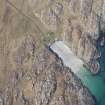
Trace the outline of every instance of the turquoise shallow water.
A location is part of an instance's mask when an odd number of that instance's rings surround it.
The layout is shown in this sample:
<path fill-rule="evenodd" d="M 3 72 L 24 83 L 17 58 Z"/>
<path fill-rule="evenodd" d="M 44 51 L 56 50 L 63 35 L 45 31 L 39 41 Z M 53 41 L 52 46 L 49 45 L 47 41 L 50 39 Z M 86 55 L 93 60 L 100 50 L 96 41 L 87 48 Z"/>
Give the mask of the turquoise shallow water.
<path fill-rule="evenodd" d="M 94 95 L 96 99 L 96 105 L 105 105 L 105 47 L 101 47 L 99 50 L 101 51 L 102 55 L 102 56 L 99 60 L 101 67 L 101 72 L 97 75 L 95 76 L 90 73 L 88 69 L 87 71 L 86 68 L 82 68 L 81 73 L 80 71 L 79 76 L 83 84 L 89 89 L 93 96 Z"/>

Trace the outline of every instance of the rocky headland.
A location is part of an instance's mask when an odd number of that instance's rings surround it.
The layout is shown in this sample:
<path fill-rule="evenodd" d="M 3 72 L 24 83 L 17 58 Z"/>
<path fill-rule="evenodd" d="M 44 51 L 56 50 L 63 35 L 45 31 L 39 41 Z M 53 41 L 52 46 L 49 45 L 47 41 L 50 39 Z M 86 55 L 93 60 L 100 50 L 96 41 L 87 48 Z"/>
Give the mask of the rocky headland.
<path fill-rule="evenodd" d="M 47 49 L 46 49 L 44 45 L 49 44 L 56 40 L 61 40 L 65 42 L 70 47 L 74 54 L 84 61 L 87 66 L 93 74 L 97 74 L 100 70 L 100 65 L 97 59 L 102 55 L 97 48 L 97 43 L 98 41 L 102 47 L 104 44 L 104 39 L 100 36 L 105 30 L 105 0 L 46 0 L 0 0 L 0 105 L 68 105 L 93 105 L 95 104 L 94 100 L 89 91 L 85 88 L 77 77 L 73 74 L 69 68 L 64 67 L 61 60 L 60 60 Z"/>

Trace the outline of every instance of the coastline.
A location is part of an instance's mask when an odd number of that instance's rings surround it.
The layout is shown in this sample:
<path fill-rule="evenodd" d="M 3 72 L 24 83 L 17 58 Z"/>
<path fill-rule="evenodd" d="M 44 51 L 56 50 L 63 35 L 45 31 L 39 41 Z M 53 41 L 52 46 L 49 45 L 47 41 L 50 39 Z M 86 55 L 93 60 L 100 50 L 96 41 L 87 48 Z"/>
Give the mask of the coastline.
<path fill-rule="evenodd" d="M 70 71 L 73 76 L 81 85 L 82 86 L 84 87 L 82 88 L 86 88 L 89 93 L 94 101 L 95 101 L 95 105 L 96 105 L 96 100 L 95 96 L 94 96 L 86 85 L 84 85 L 80 77 L 80 75 L 78 75 L 81 70 L 81 67 L 83 67 L 83 65 L 80 66 L 80 68 L 78 68 L 78 72 L 73 72 L 72 68 L 64 63 L 64 60 L 62 60 L 62 57 L 57 54 L 57 52 L 52 49 L 50 45 L 49 51 L 50 50 L 54 55 L 55 53 L 56 57 L 60 59 L 62 63 L 62 67 L 63 66 L 70 69 Z"/>

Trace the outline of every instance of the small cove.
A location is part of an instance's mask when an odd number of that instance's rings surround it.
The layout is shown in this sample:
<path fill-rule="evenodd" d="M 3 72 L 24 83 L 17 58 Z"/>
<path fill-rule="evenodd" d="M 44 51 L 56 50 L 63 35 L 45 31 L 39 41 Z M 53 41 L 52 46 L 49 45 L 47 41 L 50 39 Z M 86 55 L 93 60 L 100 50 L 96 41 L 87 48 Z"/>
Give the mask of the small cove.
<path fill-rule="evenodd" d="M 83 84 L 84 85 L 86 86 L 95 98 L 96 100 L 96 105 L 105 105 L 105 47 L 100 47 L 99 51 L 100 50 L 102 54 L 102 55 L 100 59 L 99 60 L 101 67 L 101 71 L 100 73 L 96 75 L 92 75 L 84 66 L 83 68 L 83 62 L 81 61 L 72 54 L 71 51 L 68 50 L 70 50 L 63 42 L 59 41 L 57 42 L 56 42 L 50 47 L 54 52 L 55 53 L 61 58 L 65 66 L 70 67 L 73 71 L 81 80 Z"/>
<path fill-rule="evenodd" d="M 82 82 L 91 92 L 95 97 L 97 102 L 96 101 L 96 105 L 105 105 L 105 46 L 101 47 L 100 46 L 98 50 L 101 51 L 101 58 L 99 59 L 101 70 L 101 72 L 99 74 L 95 75 L 95 76 L 90 73 L 89 70 L 88 70 L 85 68 L 81 68 L 82 72 L 80 72 L 80 78 Z"/>

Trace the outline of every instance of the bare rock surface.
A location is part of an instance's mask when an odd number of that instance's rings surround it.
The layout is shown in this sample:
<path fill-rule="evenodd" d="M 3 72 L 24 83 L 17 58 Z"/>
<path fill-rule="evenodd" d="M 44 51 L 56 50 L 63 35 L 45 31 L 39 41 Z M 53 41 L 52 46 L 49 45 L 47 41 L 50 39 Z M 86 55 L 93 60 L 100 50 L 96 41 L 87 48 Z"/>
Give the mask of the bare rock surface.
<path fill-rule="evenodd" d="M 9 46 L 11 46 L 9 57 L 10 55 L 10 62 L 15 65 L 12 65 L 11 68 L 13 70 L 9 71 L 9 76 L 7 77 L 8 81 L 3 88 L 4 89 L 0 89 L 1 93 L 2 92 L 0 100 L 0 104 L 3 105 L 67 105 L 65 104 L 74 105 L 94 105 L 95 102 L 94 102 L 93 98 L 87 89 L 83 86 L 78 78 L 72 73 L 70 69 L 63 66 L 61 60 L 59 59 L 54 55 L 46 48 L 43 49 L 41 53 L 37 54 L 37 47 L 33 38 L 30 34 L 29 36 L 28 36 L 21 38 L 22 40 L 18 46 L 18 43 L 14 43 L 14 44 Z"/>
<path fill-rule="evenodd" d="M 65 41 L 75 54 L 83 60 L 90 66 L 92 62 L 91 63 L 91 59 L 96 62 L 98 57 L 100 54 L 96 47 L 96 42 L 100 35 L 100 31 L 103 32 L 105 31 L 105 0 L 0 0 L 0 105 L 94 105 L 94 101 L 92 97 L 86 88 L 81 84 L 79 80 L 75 79 L 74 74 L 70 72 L 70 69 L 64 67 L 61 61 L 57 59 L 55 55 L 54 55 L 46 49 L 44 47 L 45 44 L 52 43 L 52 41 L 59 39 Z"/>
<path fill-rule="evenodd" d="M 101 31 L 102 32 L 104 32 L 105 20 L 104 19 L 104 8 L 105 1 L 103 0 L 98 1 L 94 0 L 67 0 L 63 1 L 59 0 L 56 1 L 52 0 L 52 1 L 50 0 L 46 6 L 42 8 L 35 11 L 35 15 L 39 17 L 41 21 L 45 26 L 47 29 L 57 34 L 60 34 L 60 38 L 61 36 L 63 41 L 64 40 L 71 48 L 73 52 L 87 63 L 90 68 L 90 65 L 91 59 L 97 60 L 98 59 L 94 59 L 95 53 L 96 52 L 101 53 L 97 51 L 96 44 L 98 39 L 99 39 Z M 83 42 L 86 44 L 81 44 Z M 90 50 L 87 50 L 88 49 Z"/>

